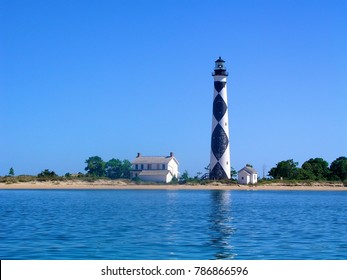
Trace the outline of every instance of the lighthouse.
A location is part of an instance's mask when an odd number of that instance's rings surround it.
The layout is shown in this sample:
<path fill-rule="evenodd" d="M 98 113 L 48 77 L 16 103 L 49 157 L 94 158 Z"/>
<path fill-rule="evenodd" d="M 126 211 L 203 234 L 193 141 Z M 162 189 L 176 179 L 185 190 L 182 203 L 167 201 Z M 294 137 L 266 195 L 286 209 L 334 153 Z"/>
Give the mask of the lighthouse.
<path fill-rule="evenodd" d="M 230 179 L 230 173 L 231 169 L 230 164 L 230 156 L 229 133 L 228 107 L 227 92 L 227 79 L 228 73 L 225 67 L 225 62 L 220 56 L 215 62 L 215 67 L 212 75 L 214 79 L 213 111 L 212 122 L 211 150 L 210 157 L 210 173 L 209 175 L 210 179 Z"/>

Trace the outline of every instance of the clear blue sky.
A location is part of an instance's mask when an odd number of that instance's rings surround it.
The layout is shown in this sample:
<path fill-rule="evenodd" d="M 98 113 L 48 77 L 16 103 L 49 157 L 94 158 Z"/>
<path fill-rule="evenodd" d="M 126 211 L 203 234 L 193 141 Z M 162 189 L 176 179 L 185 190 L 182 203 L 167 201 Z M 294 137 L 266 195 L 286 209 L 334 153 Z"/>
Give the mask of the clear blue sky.
<path fill-rule="evenodd" d="M 213 81 L 211 74 L 216 59 L 221 55 L 229 71 L 228 86 L 231 156 L 231 165 L 238 170 L 249 162 L 262 174 L 264 164 L 267 172 L 281 160 L 293 159 L 301 164 L 312 157 L 322 157 L 330 163 L 338 157 L 347 155 L 347 1 L 285 1 L 252 1 L 244 0 L 196 1 L 182 0 L 154 1 L 149 0 L 97 1 L 30 1 L 2 0 L 0 6 L 0 117 L 1 121 L 0 152 L 0 175 L 6 175 L 11 167 L 19 174 L 36 174 L 47 168 L 59 174 L 84 172 L 85 160 L 91 156 L 98 155 L 106 161 L 112 158 L 132 160 L 138 151 L 145 155 L 168 155 L 172 150 L 180 162 L 180 171 L 188 170 L 190 176 L 202 171 L 209 164 L 212 115 Z"/>

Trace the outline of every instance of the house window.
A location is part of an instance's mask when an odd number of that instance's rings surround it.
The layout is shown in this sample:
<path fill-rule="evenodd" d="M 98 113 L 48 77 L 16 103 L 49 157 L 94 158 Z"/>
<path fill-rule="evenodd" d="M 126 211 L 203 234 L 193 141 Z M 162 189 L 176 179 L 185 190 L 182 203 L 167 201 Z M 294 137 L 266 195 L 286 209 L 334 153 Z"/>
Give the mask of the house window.
<path fill-rule="evenodd" d="M 244 180 L 244 177 L 242 177 L 242 180 Z"/>
<path fill-rule="evenodd" d="M 138 164 L 136 164 L 135 167 L 136 170 L 138 170 Z"/>
<path fill-rule="evenodd" d="M 148 164 L 148 170 L 151 170 L 152 169 L 152 165 L 150 164 Z"/>
<path fill-rule="evenodd" d="M 141 170 L 145 169 L 144 168 L 144 164 L 141 164 Z"/>
<path fill-rule="evenodd" d="M 159 171 L 160 167 L 160 164 L 157 164 L 157 168 Z"/>
<path fill-rule="evenodd" d="M 165 170 L 165 164 L 162 164 L 162 170 Z"/>

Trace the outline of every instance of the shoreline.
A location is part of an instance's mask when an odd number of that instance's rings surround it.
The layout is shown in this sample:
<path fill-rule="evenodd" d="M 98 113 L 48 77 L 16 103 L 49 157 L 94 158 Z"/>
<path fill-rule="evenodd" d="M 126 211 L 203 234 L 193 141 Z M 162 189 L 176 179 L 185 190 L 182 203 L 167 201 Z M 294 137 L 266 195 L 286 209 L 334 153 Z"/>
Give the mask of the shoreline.
<path fill-rule="evenodd" d="M 289 191 L 291 190 L 295 191 L 299 190 L 304 191 L 347 191 L 347 187 L 344 187 L 343 184 L 328 184 L 324 185 L 323 183 L 308 185 L 301 184 L 295 185 L 287 185 L 278 183 L 263 185 L 240 185 L 236 184 L 230 185 L 228 184 L 214 183 L 203 185 L 191 185 L 187 184 L 183 185 L 158 184 L 133 184 L 120 181 L 108 181 L 100 180 L 94 182 L 72 181 L 61 182 L 57 181 L 38 182 L 36 181 L 31 182 L 13 183 L 10 184 L 6 183 L 0 183 L 0 190 L 237 190 L 250 191 L 265 190 L 274 191 L 272 190 L 281 191 Z"/>

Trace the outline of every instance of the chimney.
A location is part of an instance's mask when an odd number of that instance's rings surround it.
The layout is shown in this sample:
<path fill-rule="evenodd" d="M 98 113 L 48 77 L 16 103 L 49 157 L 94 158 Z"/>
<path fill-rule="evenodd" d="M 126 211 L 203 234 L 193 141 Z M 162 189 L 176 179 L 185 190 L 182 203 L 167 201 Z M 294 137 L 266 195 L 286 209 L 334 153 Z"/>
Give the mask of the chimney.
<path fill-rule="evenodd" d="M 170 157 L 173 157 L 174 156 L 173 152 L 170 152 Z"/>
<path fill-rule="evenodd" d="M 141 153 L 138 152 L 137 154 L 137 158 L 141 156 Z"/>

